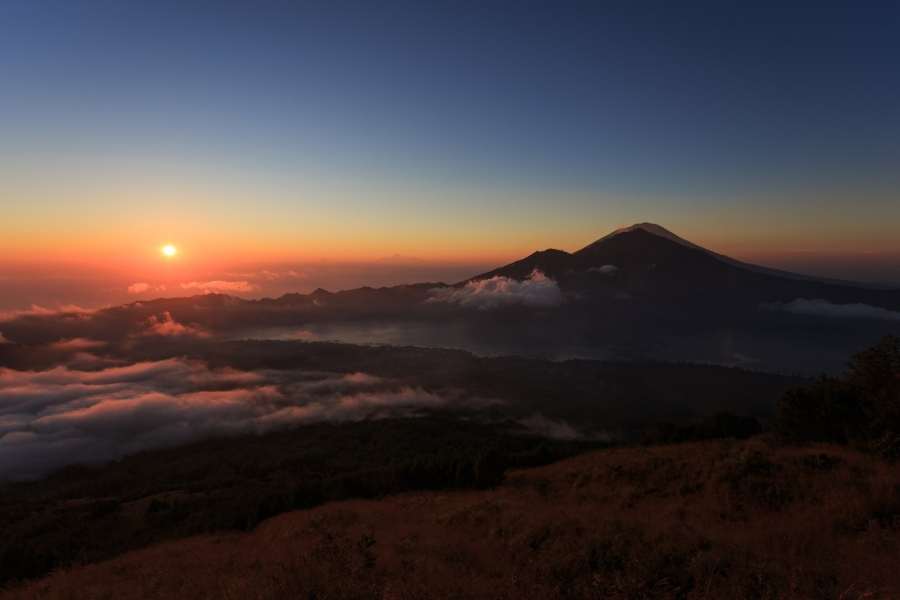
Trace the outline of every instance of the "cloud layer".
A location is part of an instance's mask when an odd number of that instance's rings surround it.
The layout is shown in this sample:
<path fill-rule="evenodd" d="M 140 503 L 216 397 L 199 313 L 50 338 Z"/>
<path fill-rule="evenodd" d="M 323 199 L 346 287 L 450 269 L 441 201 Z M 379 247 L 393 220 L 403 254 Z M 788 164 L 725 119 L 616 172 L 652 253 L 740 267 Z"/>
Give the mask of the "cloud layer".
<path fill-rule="evenodd" d="M 200 328 L 192 325 L 187 325 L 180 323 L 174 319 L 168 311 L 165 311 L 159 315 L 151 315 L 145 322 L 141 335 L 146 336 L 181 337 L 206 337 L 210 334 Z"/>
<path fill-rule="evenodd" d="M 790 302 L 782 303 L 772 303 L 764 305 L 765 309 L 783 311 L 795 314 L 833 318 L 870 319 L 900 321 L 900 312 L 890 310 L 862 303 L 836 304 L 823 299 L 809 299 L 799 298 Z"/>
<path fill-rule="evenodd" d="M 185 290 L 196 290 L 205 293 L 247 293 L 256 290 L 257 286 L 245 280 L 236 281 L 222 280 L 214 280 L 204 282 L 194 281 L 180 284 L 180 287 Z"/>
<path fill-rule="evenodd" d="M 616 274 L 620 269 L 616 266 L 611 264 L 607 264 L 599 267 L 591 267 L 587 270 L 590 272 L 594 272 L 606 275 L 612 275 Z"/>
<path fill-rule="evenodd" d="M 150 292 L 161 292 L 166 290 L 166 285 L 161 284 L 155 286 L 145 282 L 137 282 L 127 286 L 127 292 L 134 295 L 147 293 Z"/>
<path fill-rule="evenodd" d="M 551 439 L 564 440 L 574 440 L 583 437 L 577 430 L 568 423 L 562 420 L 550 419 L 538 413 L 535 413 L 526 418 L 519 420 L 519 424 L 535 434 Z"/>
<path fill-rule="evenodd" d="M 465 401 L 361 373 L 344 374 L 294 371 L 244 371 L 208 368 L 204 362 L 169 359 L 81 371 L 71 364 L 42 371 L 22 371 L 0 368 L 0 480 L 35 478 L 67 464 L 103 462 L 143 449 L 174 445 L 213 435 L 264 432 L 293 425 L 323 421 L 348 421 L 418 414 L 422 411 L 455 405 L 466 406 Z"/>
<path fill-rule="evenodd" d="M 19 309 L 0 311 L 0 322 L 7 321 L 11 321 L 22 317 L 41 316 L 51 316 L 69 314 L 91 314 L 94 310 L 71 304 L 60 305 L 57 309 L 53 309 L 42 306 L 33 303 L 29 309 Z"/>
<path fill-rule="evenodd" d="M 489 310 L 511 305 L 522 305 L 532 307 L 553 307 L 562 303 L 563 297 L 557 282 L 535 269 L 527 279 L 521 281 L 503 276 L 496 276 L 486 279 L 467 282 L 462 288 L 441 288 L 433 290 L 429 302 L 439 302 L 454 303 L 466 308 L 473 308 L 481 310 Z"/>

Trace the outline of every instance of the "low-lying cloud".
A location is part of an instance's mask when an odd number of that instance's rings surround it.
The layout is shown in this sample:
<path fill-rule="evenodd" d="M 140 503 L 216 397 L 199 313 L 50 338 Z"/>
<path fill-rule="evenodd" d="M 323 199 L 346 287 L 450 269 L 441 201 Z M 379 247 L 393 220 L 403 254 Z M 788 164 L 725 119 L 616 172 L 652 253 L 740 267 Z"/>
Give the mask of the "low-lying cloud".
<path fill-rule="evenodd" d="M 830 318 L 853 319 L 867 319 L 900 321 L 900 312 L 888 310 L 884 308 L 861 303 L 839 304 L 833 303 L 823 299 L 809 299 L 800 298 L 784 303 L 769 303 L 762 306 L 766 309 L 788 312 L 795 314 Z"/>
<path fill-rule="evenodd" d="M 597 430 L 581 431 L 566 421 L 561 419 L 550 418 L 540 413 L 534 413 L 528 417 L 518 420 L 518 424 L 533 435 L 562 441 L 583 440 L 588 440 L 604 442 L 611 442 L 616 439 L 615 435 L 607 431 Z"/>
<path fill-rule="evenodd" d="M 467 282 L 464 286 L 457 288 L 440 288 L 433 290 L 429 301 L 451 303 L 467 308 L 473 308 L 481 310 L 489 310 L 512 305 L 520 305 L 532 307 L 552 307 L 560 305 L 563 301 L 562 293 L 556 282 L 536 269 L 529 277 L 521 281 L 509 277 L 499 276 Z"/>
<path fill-rule="evenodd" d="M 71 338 L 52 343 L 49 347 L 56 350 L 67 351 L 82 351 L 100 348 L 107 345 L 106 342 L 85 338 Z"/>
<path fill-rule="evenodd" d="M 264 269 L 257 271 L 241 272 L 225 273 L 226 276 L 239 277 L 246 280 L 266 281 L 270 282 L 282 280 L 299 280 L 308 278 L 307 272 L 295 269 L 279 270 L 275 270 Z"/>
<path fill-rule="evenodd" d="M 139 294 L 144 293 L 150 290 L 151 288 L 150 284 L 143 282 L 137 282 L 128 286 L 127 290 L 129 294 Z"/>
<path fill-rule="evenodd" d="M 151 315 L 145 322 L 141 335 L 148 336 L 177 337 L 206 337 L 210 334 L 197 326 L 183 324 L 175 320 L 167 310 L 159 315 Z"/>
<path fill-rule="evenodd" d="M 167 290 L 166 285 L 162 284 L 158 285 L 154 285 L 144 282 L 137 282 L 127 286 L 127 291 L 129 294 L 136 295 L 151 292 L 161 292 Z"/>
<path fill-rule="evenodd" d="M 194 290 L 206 293 L 247 293 L 256 290 L 257 286 L 245 280 L 234 281 L 224 280 L 214 280 L 202 282 L 196 281 L 181 283 L 180 287 L 185 290 Z"/>
<path fill-rule="evenodd" d="M 591 267 L 587 270 L 590 272 L 594 272 L 599 273 L 605 275 L 612 275 L 616 274 L 620 269 L 616 266 L 611 264 L 607 264 L 599 267 Z"/>
<path fill-rule="evenodd" d="M 562 440 L 575 440 L 582 437 L 581 433 L 565 421 L 561 420 L 547 418 L 539 413 L 535 413 L 526 418 L 520 420 L 518 423 L 528 430 L 537 435 L 551 439 Z"/>
<path fill-rule="evenodd" d="M 71 304 L 64 304 L 54 309 L 41 306 L 33 303 L 29 309 L 17 309 L 0 311 L 0 322 L 7 321 L 11 321 L 22 317 L 39 316 L 49 316 L 71 314 L 83 315 L 92 313 L 94 310 Z"/>
<path fill-rule="evenodd" d="M 438 394 L 363 373 L 346 374 L 294 371 L 211 369 L 204 362 L 169 359 L 81 371 L 70 364 L 42 371 L 23 371 L 0 368 L 0 480 L 35 478 L 68 464 L 103 462 L 144 449 L 176 445 L 212 435 L 258 433 L 300 424 L 324 421 L 351 421 L 413 415 L 451 405 L 465 407 L 467 400 L 446 394 Z"/>

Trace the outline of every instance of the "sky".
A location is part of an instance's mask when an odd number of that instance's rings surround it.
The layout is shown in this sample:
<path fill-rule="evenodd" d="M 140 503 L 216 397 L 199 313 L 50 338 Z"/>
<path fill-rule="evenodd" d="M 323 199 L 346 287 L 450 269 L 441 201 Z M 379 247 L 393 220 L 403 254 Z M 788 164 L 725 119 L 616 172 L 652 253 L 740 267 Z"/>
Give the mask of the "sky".
<path fill-rule="evenodd" d="M 900 5 L 893 2 L 373 2 L 0 0 L 0 308 L 79 299 L 96 303 L 128 296 L 131 284 L 147 283 L 146 294 L 209 281 L 250 282 L 255 294 L 277 290 L 233 275 L 252 268 L 259 282 L 263 272 L 305 272 L 305 278 L 280 278 L 284 288 L 310 289 L 323 281 L 337 287 L 418 277 L 451 278 L 550 247 L 574 251 L 624 224 L 657 222 L 689 240 L 741 259 L 823 275 L 900 282 Z M 414 266 L 374 277 L 360 266 L 398 255 Z M 167 242 L 179 247 L 177 260 L 163 260 L 158 249 Z M 355 265 L 332 280 L 335 265 Z"/>

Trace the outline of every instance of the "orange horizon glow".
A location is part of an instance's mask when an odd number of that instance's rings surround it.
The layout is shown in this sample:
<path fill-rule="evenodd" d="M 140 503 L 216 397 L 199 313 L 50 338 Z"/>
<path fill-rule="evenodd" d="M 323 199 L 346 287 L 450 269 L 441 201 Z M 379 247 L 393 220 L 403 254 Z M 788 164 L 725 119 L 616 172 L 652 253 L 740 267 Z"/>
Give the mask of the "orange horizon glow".
<path fill-rule="evenodd" d="M 655 222 L 693 243 L 738 259 L 770 265 L 799 254 L 826 256 L 900 256 L 900 242 L 895 233 L 894 220 L 885 218 L 874 223 L 850 221 L 842 211 L 821 211 L 815 223 L 767 220 L 765 213 L 715 210 L 693 215 L 682 215 L 665 206 L 633 211 L 627 198 L 600 196 L 581 200 L 584 209 L 577 214 L 553 210 L 554 204 L 523 193 L 517 205 L 495 192 L 461 189 L 460 198 L 483 198 L 478 211 L 455 206 L 449 191 L 441 192 L 437 209 L 418 208 L 407 200 L 413 193 L 398 194 L 391 209 L 358 206 L 352 195 L 325 195 L 278 206 L 262 198 L 252 204 L 258 209 L 247 212 L 245 202 L 237 203 L 233 197 L 250 198 L 248 194 L 216 188 L 227 201 L 214 205 L 210 193 L 166 188 L 137 180 L 148 187 L 123 206 L 110 191 L 89 198 L 87 192 L 75 195 L 81 202 L 64 205 L 51 220 L 25 202 L 12 206 L 9 223 L 17 223 L 15 229 L 0 225 L 0 266 L 77 264 L 114 270 L 132 270 L 165 276 L 238 264 L 370 263 L 398 255 L 426 264 L 499 266 L 551 247 L 572 253 L 620 227 L 643 221 Z M 162 246 L 172 245 L 176 252 L 167 255 Z M 362 196 L 376 191 L 352 190 Z M 573 195 L 562 191 L 552 197 Z M 105 209 L 120 206 L 116 212 Z"/>
<path fill-rule="evenodd" d="M 351 176 L 346 181 L 316 177 L 300 180 L 244 171 L 226 174 L 155 171 L 152 163 L 143 168 L 123 166 L 107 179 L 99 178 L 61 191 L 20 181 L 5 192 L 9 197 L 21 200 L 9 205 L 0 226 L 0 264 L 84 263 L 115 268 L 197 269 L 237 263 L 366 263 L 401 254 L 429 264 L 504 264 L 548 247 L 574 252 L 620 227 L 646 221 L 653 222 L 698 245 L 743 260 L 775 260 L 798 253 L 900 255 L 900 240 L 895 233 L 896 208 L 886 208 L 878 219 L 849 219 L 843 198 L 861 196 L 866 202 L 891 207 L 886 191 L 793 189 L 754 193 L 733 206 L 720 207 L 709 199 L 691 199 L 698 209 L 688 213 L 672 205 L 671 199 L 570 189 L 542 190 L 408 181 L 363 183 Z M 770 219 L 776 207 L 823 201 L 813 221 L 803 218 Z M 176 254 L 160 260 L 161 243 L 176 245 Z"/>
<path fill-rule="evenodd" d="M 85 239 L 80 236 L 54 237 L 52 241 L 38 235 L 27 241 L 8 238 L 0 243 L 0 264 L 13 266 L 41 263 L 73 264 L 80 263 L 117 268 L 160 266 L 160 257 L 173 268 L 175 257 L 183 267 L 203 268 L 230 263 L 368 263 L 399 255 L 419 262 L 437 264 L 501 264 L 522 258 L 535 251 L 553 248 L 573 252 L 617 228 L 615 224 L 606 228 L 597 227 L 597 233 L 553 235 L 522 232 L 506 237 L 446 235 L 441 239 L 417 235 L 395 236 L 389 239 L 376 232 L 362 234 L 351 240 L 343 236 L 309 238 L 293 242 L 273 236 L 263 239 L 238 234 L 195 232 L 193 236 L 179 236 L 190 240 L 190 257 L 184 254 L 180 244 L 141 241 L 137 235 L 128 240 L 112 235 Z M 807 235 L 788 236 L 780 235 L 746 237 L 739 241 L 729 236 L 730 232 L 686 231 L 673 226 L 674 233 L 707 248 L 736 258 L 770 261 L 801 254 L 828 256 L 898 256 L 900 250 L 888 240 L 874 237 L 864 241 L 855 235 L 829 239 Z"/>

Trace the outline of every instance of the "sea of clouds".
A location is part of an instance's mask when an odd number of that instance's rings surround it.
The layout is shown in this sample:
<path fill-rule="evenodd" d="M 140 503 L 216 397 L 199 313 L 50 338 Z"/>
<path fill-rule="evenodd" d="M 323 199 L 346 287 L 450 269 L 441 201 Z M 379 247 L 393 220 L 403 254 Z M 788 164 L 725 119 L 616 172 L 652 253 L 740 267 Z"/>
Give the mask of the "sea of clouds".
<path fill-rule="evenodd" d="M 171 446 L 214 435 L 258 434 L 286 427 L 322 421 L 338 422 L 416 415 L 453 404 L 458 407 L 474 406 L 478 402 L 438 394 L 363 373 L 334 373 L 264 370 L 250 372 L 231 369 L 212 369 L 203 362 L 177 358 L 128 364 L 110 364 L 109 358 L 83 362 L 91 355 L 84 351 L 73 354 L 73 362 L 44 371 L 22 371 L 0 367 L 0 480 L 36 478 L 70 463 L 99 463 L 145 449 Z"/>

